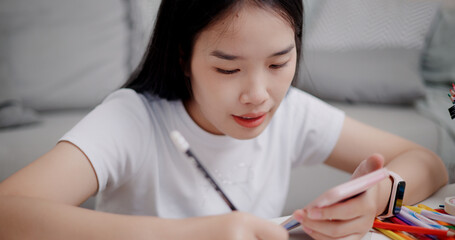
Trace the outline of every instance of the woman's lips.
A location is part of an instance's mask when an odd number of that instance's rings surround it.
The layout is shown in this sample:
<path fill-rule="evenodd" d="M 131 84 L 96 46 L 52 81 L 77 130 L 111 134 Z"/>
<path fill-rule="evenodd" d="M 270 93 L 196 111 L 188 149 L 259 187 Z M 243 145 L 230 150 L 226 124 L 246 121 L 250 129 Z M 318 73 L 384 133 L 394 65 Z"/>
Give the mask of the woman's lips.
<path fill-rule="evenodd" d="M 233 115 L 234 120 L 240 125 L 247 128 L 253 128 L 257 127 L 262 124 L 265 119 L 266 115 L 266 113 L 261 113 L 259 114 L 247 114 L 240 116 Z"/>

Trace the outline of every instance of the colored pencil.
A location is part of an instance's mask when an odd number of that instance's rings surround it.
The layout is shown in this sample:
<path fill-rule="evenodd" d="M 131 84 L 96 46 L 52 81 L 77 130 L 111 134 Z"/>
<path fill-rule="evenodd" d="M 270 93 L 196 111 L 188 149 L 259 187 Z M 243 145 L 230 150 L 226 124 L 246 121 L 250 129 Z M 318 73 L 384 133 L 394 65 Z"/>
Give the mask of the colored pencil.
<path fill-rule="evenodd" d="M 428 216 L 421 214 L 424 212 L 431 212 L 421 208 L 413 206 L 405 206 L 406 210 L 410 210 L 410 211 L 414 212 L 414 216 L 418 218 L 421 221 L 429 225 L 434 228 L 447 230 L 449 229 L 445 226 L 438 223 L 433 219 L 435 218 L 430 219 Z M 440 214 L 439 212 L 438 214 Z"/>
<path fill-rule="evenodd" d="M 444 214 L 448 214 L 447 211 L 446 213 L 444 209 L 435 209 L 436 211 Z"/>
<path fill-rule="evenodd" d="M 410 210 L 405 207 L 403 207 L 400 212 L 400 213 L 396 216 L 407 223 L 412 226 L 416 226 L 425 228 L 432 229 L 433 227 L 426 223 L 421 221 L 415 214 L 417 214 L 411 210 Z M 438 240 L 438 237 L 434 235 L 429 234 L 425 234 L 426 236 L 434 240 Z"/>
<path fill-rule="evenodd" d="M 418 239 L 408 233 L 407 232 L 399 231 L 394 231 L 396 234 L 407 240 L 413 240 Z"/>
<path fill-rule="evenodd" d="M 446 214 L 443 214 L 433 210 L 424 209 L 419 207 L 410 207 L 410 208 L 418 213 L 422 214 L 424 216 L 432 219 L 435 220 L 443 221 L 445 224 L 446 225 L 451 224 L 455 225 L 455 216 L 450 215 Z"/>
<path fill-rule="evenodd" d="M 391 230 L 403 231 L 413 233 L 418 233 L 427 234 L 446 237 L 454 237 L 455 235 L 452 231 L 448 230 L 434 229 L 415 226 L 409 226 L 398 224 L 375 221 L 373 225 L 374 228 L 378 228 L 382 229 Z"/>
<path fill-rule="evenodd" d="M 392 239 L 393 240 L 406 240 L 408 239 L 404 238 L 392 231 L 381 228 L 374 228 L 386 236 Z"/>
<path fill-rule="evenodd" d="M 417 206 L 423 209 L 434 212 L 439 212 L 434 209 L 423 204 L 418 204 Z M 446 222 L 438 220 L 435 221 L 439 223 L 442 225 L 446 226 L 447 228 L 454 229 L 455 231 L 455 226 L 452 225 Z"/>
<path fill-rule="evenodd" d="M 399 217 L 395 216 L 387 219 L 391 221 L 394 223 L 398 224 L 405 225 L 405 226 L 410 225 L 400 219 Z M 423 234 L 417 233 L 410 233 L 416 238 L 422 240 L 431 240 L 433 239 Z"/>

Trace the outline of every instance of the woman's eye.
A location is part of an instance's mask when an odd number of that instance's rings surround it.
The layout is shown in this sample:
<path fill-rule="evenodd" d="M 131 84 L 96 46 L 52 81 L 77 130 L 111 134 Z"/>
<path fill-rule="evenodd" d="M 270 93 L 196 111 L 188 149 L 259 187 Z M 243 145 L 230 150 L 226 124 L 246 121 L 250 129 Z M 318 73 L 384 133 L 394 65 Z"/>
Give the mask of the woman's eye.
<path fill-rule="evenodd" d="M 283 67 L 287 65 L 288 62 L 286 62 L 282 64 L 273 64 L 269 66 L 271 69 L 278 69 Z"/>
<path fill-rule="evenodd" d="M 233 74 L 241 70 L 238 69 L 230 70 L 221 69 L 219 68 L 216 68 L 216 71 L 223 74 Z"/>

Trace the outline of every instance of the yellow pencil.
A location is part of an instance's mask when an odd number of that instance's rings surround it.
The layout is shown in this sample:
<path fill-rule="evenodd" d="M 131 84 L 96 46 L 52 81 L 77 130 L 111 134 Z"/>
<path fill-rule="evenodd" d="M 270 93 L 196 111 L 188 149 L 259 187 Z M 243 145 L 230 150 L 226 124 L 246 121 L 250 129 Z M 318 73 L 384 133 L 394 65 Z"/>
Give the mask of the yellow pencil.
<path fill-rule="evenodd" d="M 430 211 L 437 212 L 437 211 L 432 208 L 429 207 L 423 204 L 418 204 L 417 207 Z"/>
<path fill-rule="evenodd" d="M 379 231 L 386 236 L 394 240 L 409 240 L 407 239 L 402 237 L 394 232 L 393 231 L 379 228 L 374 228 Z"/>
<path fill-rule="evenodd" d="M 400 231 L 395 231 L 397 232 L 393 232 L 407 240 L 414 240 L 416 239 L 412 237 L 404 232 Z"/>

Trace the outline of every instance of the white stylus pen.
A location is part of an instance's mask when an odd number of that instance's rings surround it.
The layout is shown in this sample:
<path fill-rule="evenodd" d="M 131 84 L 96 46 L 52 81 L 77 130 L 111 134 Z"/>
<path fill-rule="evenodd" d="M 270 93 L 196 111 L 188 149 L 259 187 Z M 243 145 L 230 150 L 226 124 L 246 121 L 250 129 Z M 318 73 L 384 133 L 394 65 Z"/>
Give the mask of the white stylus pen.
<path fill-rule="evenodd" d="M 236 211 L 237 209 L 236 208 L 222 190 L 209 173 L 193 153 L 191 152 L 189 144 L 185 139 L 178 131 L 175 130 L 170 133 L 170 136 L 173 141 L 175 145 L 180 151 L 184 153 L 190 158 L 194 160 L 198 169 L 203 173 L 205 177 L 220 195 L 224 201 L 225 201 L 232 211 Z"/>

